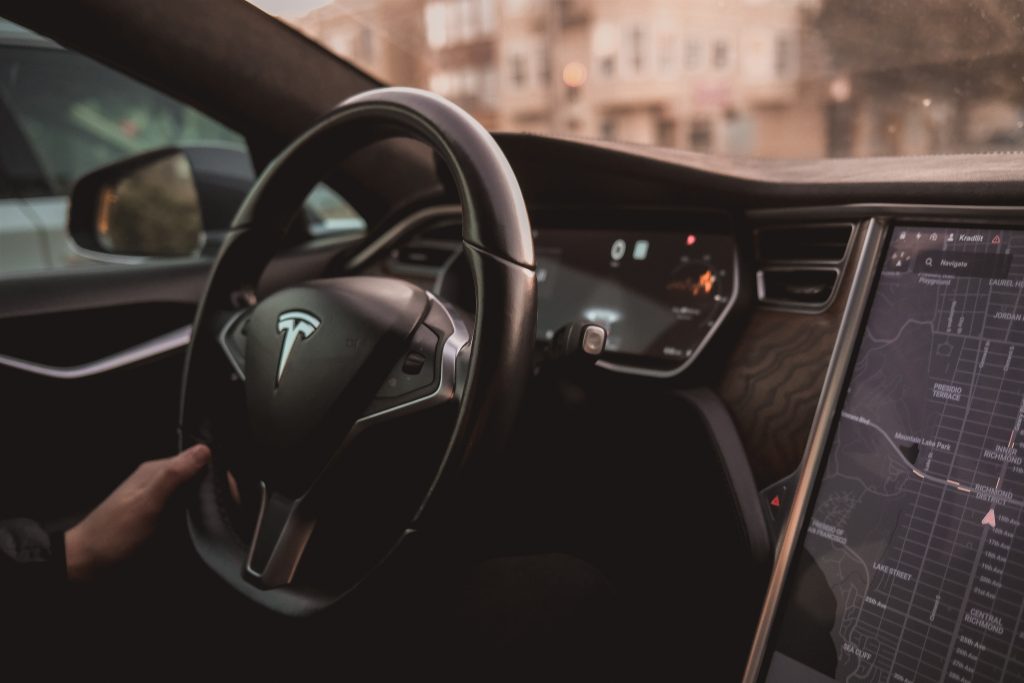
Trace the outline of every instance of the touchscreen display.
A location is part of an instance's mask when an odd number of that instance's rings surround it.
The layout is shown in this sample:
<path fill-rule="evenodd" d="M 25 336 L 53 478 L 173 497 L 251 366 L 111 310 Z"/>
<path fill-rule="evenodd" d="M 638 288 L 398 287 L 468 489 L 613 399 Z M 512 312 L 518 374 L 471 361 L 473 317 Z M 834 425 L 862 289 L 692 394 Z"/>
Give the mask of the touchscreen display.
<path fill-rule="evenodd" d="M 550 340 L 563 325 L 583 320 L 602 325 L 607 332 L 606 351 L 678 362 L 693 357 L 724 311 L 733 293 L 733 243 L 729 236 L 681 232 L 617 232 L 601 230 L 544 230 L 535 233 L 538 288 L 538 337 Z"/>
<path fill-rule="evenodd" d="M 776 618 L 765 679 L 772 683 L 843 681 L 1024 681 L 1024 418 L 1024 260 L 1016 257 L 1024 236 L 1010 231 L 896 227 L 891 232 L 887 252 L 803 532 Z"/>

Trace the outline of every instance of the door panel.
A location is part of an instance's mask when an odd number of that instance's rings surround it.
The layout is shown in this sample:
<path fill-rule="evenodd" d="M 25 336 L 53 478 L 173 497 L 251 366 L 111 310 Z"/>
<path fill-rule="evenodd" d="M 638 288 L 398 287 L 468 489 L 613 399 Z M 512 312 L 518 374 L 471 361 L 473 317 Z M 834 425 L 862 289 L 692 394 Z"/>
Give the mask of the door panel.
<path fill-rule="evenodd" d="M 27 516 L 47 522 L 75 518 L 100 500 L 142 460 L 165 455 L 174 452 L 178 394 L 184 353 L 181 349 L 160 359 L 77 380 L 51 379 L 0 365 L 0 381 L 5 397 L 0 427 L 3 431 L 5 455 L 0 470 L 0 518 Z"/>
<path fill-rule="evenodd" d="M 0 279 L 0 318 L 7 318 L 92 309 L 100 309 L 124 305 L 157 303 L 194 304 L 201 292 L 212 260 L 205 258 L 168 261 L 155 260 L 142 266 L 125 266 L 110 264 L 50 271 L 38 274 Z M 4 353 L 4 341 L 0 338 L 0 353 Z"/>
<path fill-rule="evenodd" d="M 0 432 L 6 437 L 0 444 L 0 517 L 29 516 L 57 526 L 67 524 L 96 504 L 141 461 L 170 454 L 176 449 L 176 427 L 186 336 L 211 263 L 210 259 L 139 266 L 70 269 L 34 276 L 0 279 Z M 292 249 L 271 262 L 260 284 L 261 294 L 322 274 L 333 257 L 363 241 L 361 233 L 319 239 Z M 166 342 L 161 347 L 150 342 L 162 339 Z"/>

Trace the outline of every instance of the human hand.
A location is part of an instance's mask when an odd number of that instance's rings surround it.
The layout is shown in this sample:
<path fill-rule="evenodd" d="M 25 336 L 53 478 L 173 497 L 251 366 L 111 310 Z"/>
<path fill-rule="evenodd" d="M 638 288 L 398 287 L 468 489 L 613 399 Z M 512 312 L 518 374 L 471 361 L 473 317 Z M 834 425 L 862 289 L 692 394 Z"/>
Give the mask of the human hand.
<path fill-rule="evenodd" d="M 105 569 L 126 559 L 153 533 L 162 511 L 173 493 L 202 470 L 210 460 L 211 454 L 207 446 L 199 444 L 169 458 L 148 461 L 142 464 L 99 505 L 80 522 L 65 533 L 65 549 L 68 579 L 72 581 L 88 580 Z"/>

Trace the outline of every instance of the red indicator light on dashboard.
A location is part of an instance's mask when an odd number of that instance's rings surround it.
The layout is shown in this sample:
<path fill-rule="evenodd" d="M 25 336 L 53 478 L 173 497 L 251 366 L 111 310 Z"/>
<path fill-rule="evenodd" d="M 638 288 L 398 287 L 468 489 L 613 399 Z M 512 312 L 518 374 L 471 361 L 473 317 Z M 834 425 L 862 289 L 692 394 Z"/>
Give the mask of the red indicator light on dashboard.
<path fill-rule="evenodd" d="M 992 244 L 996 245 L 1000 244 L 1001 240 L 1000 236 L 997 233 L 992 239 Z"/>
<path fill-rule="evenodd" d="M 697 239 L 695 235 L 693 234 L 689 234 L 686 239 L 686 245 L 688 246 L 692 246 L 696 243 Z"/>

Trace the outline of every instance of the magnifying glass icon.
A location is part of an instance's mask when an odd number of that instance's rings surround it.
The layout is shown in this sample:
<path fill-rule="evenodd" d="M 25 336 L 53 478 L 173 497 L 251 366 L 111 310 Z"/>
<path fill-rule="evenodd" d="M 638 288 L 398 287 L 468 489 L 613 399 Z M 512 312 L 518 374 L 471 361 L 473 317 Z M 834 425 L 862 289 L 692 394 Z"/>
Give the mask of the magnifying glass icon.
<path fill-rule="evenodd" d="M 933 261 L 931 257 L 929 257 L 925 259 L 925 265 L 929 267 L 933 266 Z"/>

